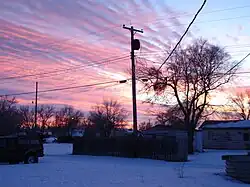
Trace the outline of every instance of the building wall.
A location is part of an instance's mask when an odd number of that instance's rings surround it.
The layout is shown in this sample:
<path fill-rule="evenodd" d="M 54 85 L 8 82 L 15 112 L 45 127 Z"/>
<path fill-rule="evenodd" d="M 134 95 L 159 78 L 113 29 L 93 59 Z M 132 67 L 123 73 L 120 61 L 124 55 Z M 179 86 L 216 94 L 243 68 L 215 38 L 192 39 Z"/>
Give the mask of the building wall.
<path fill-rule="evenodd" d="M 164 136 L 175 137 L 177 142 L 178 147 L 177 149 L 178 151 L 176 155 L 173 156 L 177 159 L 184 160 L 186 159 L 184 158 L 188 158 L 188 143 L 187 145 L 188 139 L 188 135 L 186 131 L 178 130 L 171 130 L 167 131 L 167 130 L 165 131 L 150 131 L 143 133 L 143 135 L 146 139 L 147 137 L 151 138 L 155 138 L 160 139 L 164 137 Z"/>
<path fill-rule="evenodd" d="M 203 129 L 203 148 L 206 149 L 226 149 L 239 150 L 250 149 L 246 147 L 246 144 L 250 145 L 250 129 Z"/>
<path fill-rule="evenodd" d="M 201 130 L 198 130 L 196 131 L 195 132 L 193 146 L 194 146 L 194 150 L 197 152 L 203 152 L 203 134 Z"/>

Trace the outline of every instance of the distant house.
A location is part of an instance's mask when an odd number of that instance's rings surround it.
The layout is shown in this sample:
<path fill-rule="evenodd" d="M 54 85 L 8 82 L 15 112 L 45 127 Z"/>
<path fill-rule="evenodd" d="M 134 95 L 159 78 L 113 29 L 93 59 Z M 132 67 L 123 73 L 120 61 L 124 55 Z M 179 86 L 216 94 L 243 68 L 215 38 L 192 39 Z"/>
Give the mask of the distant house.
<path fill-rule="evenodd" d="M 77 129 L 72 129 L 71 136 L 74 137 L 83 137 L 85 132 L 85 129 L 83 128 L 78 129 L 80 128 L 75 128 Z"/>
<path fill-rule="evenodd" d="M 238 121 L 206 121 L 201 125 L 200 129 L 202 130 L 203 148 L 206 149 L 233 149 L 237 150 L 250 149 L 249 144 L 250 146 L 250 120 L 241 121 L 237 120 Z"/>
<path fill-rule="evenodd" d="M 186 134 L 185 128 L 183 127 L 176 127 L 164 125 L 158 125 L 154 126 L 146 130 L 142 131 L 143 136 L 146 137 L 160 138 L 167 135 L 170 136 L 183 136 L 181 135 Z"/>
<path fill-rule="evenodd" d="M 110 136 L 113 137 L 117 137 L 129 135 L 133 133 L 133 130 L 131 129 L 119 128 L 115 128 L 111 130 L 111 132 Z"/>

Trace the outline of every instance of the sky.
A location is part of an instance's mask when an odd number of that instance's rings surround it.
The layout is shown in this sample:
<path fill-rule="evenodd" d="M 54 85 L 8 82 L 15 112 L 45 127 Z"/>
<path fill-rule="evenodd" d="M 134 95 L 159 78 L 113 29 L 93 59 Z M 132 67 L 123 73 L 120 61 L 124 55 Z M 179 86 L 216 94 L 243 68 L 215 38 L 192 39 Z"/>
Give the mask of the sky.
<path fill-rule="evenodd" d="M 133 26 L 138 29 L 143 29 L 144 33 L 136 33 L 135 37 L 141 40 L 141 49 L 136 52 L 137 59 L 148 61 L 152 60 L 161 63 L 164 58 L 164 51 L 171 50 L 182 34 L 195 13 L 202 4 L 203 0 L 126 0 L 120 1 L 112 0 L 0 0 L 0 95 L 35 91 L 35 81 L 39 82 L 39 91 L 53 89 L 93 84 L 112 81 L 117 81 L 130 78 L 130 34 L 128 30 L 123 29 L 121 25 Z M 241 60 L 250 50 L 250 2 L 246 0 L 209 0 L 182 43 L 186 43 L 201 37 L 208 40 L 212 43 L 223 46 L 231 55 L 233 60 Z M 105 99 L 115 99 L 122 103 L 132 113 L 131 82 L 121 84 L 115 82 L 110 84 L 44 93 L 39 93 L 38 100 L 39 104 L 71 105 L 86 112 L 90 110 L 93 105 L 100 103 Z M 138 93 L 137 101 L 138 105 L 138 114 L 139 122 L 147 119 L 148 113 L 152 106 L 142 103 L 145 97 L 142 93 Z M 228 91 L 250 86 L 249 74 L 242 74 L 227 87 Z M 213 104 L 225 104 L 227 91 L 214 93 Z M 20 104 L 31 104 L 35 98 L 35 94 L 16 96 Z M 241 71 L 250 71 L 250 58 L 241 64 Z"/>

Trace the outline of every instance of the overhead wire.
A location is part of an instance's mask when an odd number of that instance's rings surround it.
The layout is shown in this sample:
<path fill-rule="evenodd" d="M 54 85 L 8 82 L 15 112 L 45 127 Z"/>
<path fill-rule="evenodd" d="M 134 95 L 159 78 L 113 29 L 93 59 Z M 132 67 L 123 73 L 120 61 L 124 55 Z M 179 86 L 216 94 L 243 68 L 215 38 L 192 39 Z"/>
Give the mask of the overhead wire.
<path fill-rule="evenodd" d="M 83 88 L 95 86 L 104 85 L 114 83 L 119 83 L 119 81 L 106 81 L 108 82 L 104 82 L 91 84 L 76 86 L 67 87 L 59 88 L 52 89 L 42 90 L 38 92 L 40 93 L 54 92 L 56 91 L 67 90 L 79 88 Z M 7 96 L 7 97 L 10 96 L 14 96 L 25 95 L 37 93 L 35 91 L 31 91 L 29 92 L 25 92 L 10 94 L 4 94 L 0 95 L 0 97 Z"/>
<path fill-rule="evenodd" d="M 53 72 L 45 72 L 41 75 L 45 74 L 44 75 L 51 73 L 55 73 Z M 39 74 L 36 75 L 32 74 L 34 75 L 28 74 L 30 75 L 25 75 L 29 77 L 30 76 L 37 76 L 38 75 L 39 77 Z M 16 76 L 16 78 L 20 78 L 20 76 Z M 15 79 L 15 77 L 11 78 L 10 76 L 10 79 Z M 66 71 L 68 70 L 63 70 L 65 71 Z M 58 70 L 61 71 L 62 71 L 62 70 Z M 0 79 L 1 81 L 1 77 Z M 204 2 L 205 2 L 205 1 L 204 0 Z M 226 10 L 226 9 L 225 8 L 225 10 Z M 117 27 L 118 27 L 118 26 L 117 25 Z"/>
<path fill-rule="evenodd" d="M 250 7 L 250 5 L 248 6 L 249 5 L 245 6 L 235 7 L 224 9 L 220 9 L 212 11 L 201 13 L 204 14 L 210 13 L 223 11 L 236 9 Z M 115 28 L 119 26 L 115 26 L 109 29 L 105 29 L 104 33 L 105 32 L 106 32 L 112 29 L 113 28 Z M 66 39 L 68 40 L 64 40 L 67 41 L 72 40 L 74 39 Z M 210 20 L 213 21 L 222 21 L 220 20 Z M 241 17 L 238 17 L 235 19 L 239 18 L 243 18 Z M 222 20 L 227 20 L 228 18 L 224 19 Z M 92 34 L 96 34 L 94 31 Z M 189 15 L 191 14 L 187 14 L 185 15 Z M 196 22 L 199 23 L 201 22 Z M 183 14 L 182 16 L 184 16 Z M 230 17 L 229 19 L 231 19 Z M 205 22 L 207 22 L 206 20 Z M 100 32 L 102 32 L 101 30 Z"/>
<path fill-rule="evenodd" d="M 200 13 L 200 15 L 204 15 L 213 13 L 218 12 L 228 11 L 233 10 L 239 9 L 248 8 L 250 7 L 250 5 L 245 5 L 243 6 L 233 7 L 221 9 L 217 9 L 213 10 Z M 186 13 L 176 16 L 172 16 L 168 18 L 167 19 L 174 19 L 182 17 L 191 16 L 195 15 L 192 13 Z M 159 19 L 158 18 L 152 21 L 150 21 L 152 23 L 158 22 L 164 20 L 166 20 L 166 16 L 168 14 L 166 14 L 163 16 L 160 17 L 164 17 Z M 139 22 L 134 22 L 137 23 L 141 23 Z M 149 21 L 146 21 L 147 22 L 149 23 Z"/>
<path fill-rule="evenodd" d="M 131 56 L 127 55 L 128 56 L 118 57 L 120 58 L 108 59 L 104 59 L 100 61 L 90 62 L 94 64 L 88 65 L 90 64 L 84 65 L 79 65 L 69 68 L 64 69 L 60 69 L 52 71 L 40 73 L 36 73 L 25 75 L 16 76 L 6 77 L 0 77 L 0 81 L 4 80 L 8 80 L 13 79 L 29 77 L 45 75 L 58 73 L 59 72 L 63 72 L 72 70 L 81 68 L 86 67 L 90 67 L 99 65 L 103 64 L 107 62 L 114 62 L 118 60 L 122 60 L 127 58 Z"/>
<path fill-rule="evenodd" d="M 157 50 L 155 51 L 149 52 L 145 52 L 141 51 L 138 53 L 140 56 L 154 54 L 165 54 L 168 52 L 166 51 L 161 50 Z M 242 49 L 246 48 L 250 48 L 250 44 L 243 44 L 241 45 L 226 45 L 222 47 L 225 48 L 242 48 Z M 233 51 L 229 53 L 233 53 L 235 52 L 235 53 L 239 52 L 243 52 L 242 51 Z"/>
<path fill-rule="evenodd" d="M 169 59 L 179 45 L 185 36 L 188 32 L 190 28 L 196 19 L 197 17 L 204 7 L 207 1 L 208 0 L 204 0 L 203 3 L 199 9 L 190 23 L 183 34 L 180 38 L 179 40 L 173 49 L 170 53 L 168 57 L 166 59 L 160 66 L 158 69 L 158 72 L 162 67 Z"/>

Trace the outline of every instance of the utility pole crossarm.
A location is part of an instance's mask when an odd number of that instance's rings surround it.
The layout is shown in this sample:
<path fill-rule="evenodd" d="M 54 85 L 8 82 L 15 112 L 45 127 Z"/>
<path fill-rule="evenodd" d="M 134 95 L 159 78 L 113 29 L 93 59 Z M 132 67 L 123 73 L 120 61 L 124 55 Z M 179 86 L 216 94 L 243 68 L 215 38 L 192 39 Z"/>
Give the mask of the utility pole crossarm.
<path fill-rule="evenodd" d="M 143 29 L 139 30 L 132 27 L 134 26 L 128 27 L 124 25 L 123 24 L 123 28 L 129 30 L 134 30 L 132 31 L 143 33 Z"/>

